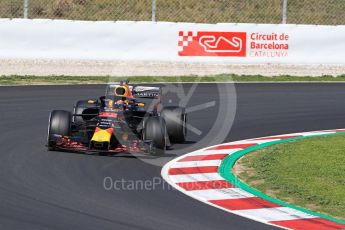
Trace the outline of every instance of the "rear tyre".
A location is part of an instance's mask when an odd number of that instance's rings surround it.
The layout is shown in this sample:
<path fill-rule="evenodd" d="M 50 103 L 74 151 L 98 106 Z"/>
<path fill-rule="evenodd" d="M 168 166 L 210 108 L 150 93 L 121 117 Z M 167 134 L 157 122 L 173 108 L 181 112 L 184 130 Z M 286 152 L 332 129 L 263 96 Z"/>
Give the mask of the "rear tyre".
<path fill-rule="evenodd" d="M 53 135 L 70 136 L 71 134 L 71 119 L 72 117 L 70 112 L 61 110 L 55 110 L 50 113 L 50 115 L 48 127 L 48 150 L 54 150 L 55 146 L 55 144 L 53 140 L 52 139 Z"/>
<path fill-rule="evenodd" d="M 94 109 L 96 105 L 96 101 L 92 100 L 79 100 L 74 107 L 74 111 L 72 112 L 75 114 L 92 113 L 96 113 L 94 110 Z M 84 120 L 88 120 L 94 117 L 90 116 L 91 117 L 86 116 L 82 117 L 83 116 L 73 116 L 72 120 L 73 122 L 74 123 L 79 124 L 84 122 Z M 93 103 L 90 103 L 90 101 L 93 101 Z M 87 109 L 93 109 L 89 111 Z"/>
<path fill-rule="evenodd" d="M 175 106 L 169 106 L 162 109 L 161 115 L 164 119 L 166 123 L 167 130 L 169 137 L 170 141 L 174 142 L 175 143 L 181 143 L 185 142 L 187 134 L 186 123 L 187 119 L 187 115 L 184 108 L 179 107 Z"/>
<path fill-rule="evenodd" d="M 153 143 L 155 150 L 150 154 L 155 155 L 162 155 L 165 153 L 166 147 L 166 125 L 164 119 L 160 117 L 149 117 L 144 123 L 143 135 L 143 139 L 146 140 L 151 140 Z"/>

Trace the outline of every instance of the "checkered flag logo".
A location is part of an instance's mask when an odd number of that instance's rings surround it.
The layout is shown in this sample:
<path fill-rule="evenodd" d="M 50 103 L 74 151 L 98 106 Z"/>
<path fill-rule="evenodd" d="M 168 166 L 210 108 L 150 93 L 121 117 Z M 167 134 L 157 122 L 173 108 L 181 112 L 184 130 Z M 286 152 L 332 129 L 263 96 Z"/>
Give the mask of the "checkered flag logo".
<path fill-rule="evenodd" d="M 179 51 L 183 51 L 184 47 L 187 47 L 190 42 L 193 42 L 194 39 L 192 39 L 197 37 L 197 32 L 193 31 L 180 31 L 179 34 L 179 38 L 178 43 Z"/>

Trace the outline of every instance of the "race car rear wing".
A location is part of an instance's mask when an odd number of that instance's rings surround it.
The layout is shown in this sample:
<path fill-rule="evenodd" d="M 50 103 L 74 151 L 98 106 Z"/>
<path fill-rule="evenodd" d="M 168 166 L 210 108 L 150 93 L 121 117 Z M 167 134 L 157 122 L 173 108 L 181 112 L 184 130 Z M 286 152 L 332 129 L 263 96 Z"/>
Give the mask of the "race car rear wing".
<path fill-rule="evenodd" d="M 129 86 L 129 88 L 131 91 L 134 98 L 141 98 L 154 99 L 158 99 L 161 95 L 162 94 L 161 91 L 162 91 L 161 87 L 155 86 Z M 115 91 L 116 88 L 120 86 L 120 84 L 111 84 L 107 86 L 106 95 L 113 95 Z"/>

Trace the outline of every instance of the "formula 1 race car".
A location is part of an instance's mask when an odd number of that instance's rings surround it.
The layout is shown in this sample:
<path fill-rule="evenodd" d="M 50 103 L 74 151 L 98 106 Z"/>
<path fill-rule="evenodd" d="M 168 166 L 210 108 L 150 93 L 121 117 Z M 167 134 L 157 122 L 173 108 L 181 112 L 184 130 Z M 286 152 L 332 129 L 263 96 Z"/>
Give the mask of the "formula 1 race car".
<path fill-rule="evenodd" d="M 48 129 L 47 146 L 49 150 L 57 150 L 90 153 L 102 153 L 106 154 L 111 153 L 127 152 L 134 153 L 146 153 L 154 155 L 163 155 L 167 147 L 174 143 L 183 143 L 186 139 L 186 119 L 187 115 L 184 108 L 175 106 L 163 107 L 162 102 L 161 87 L 143 86 L 129 86 L 127 82 L 122 82 L 118 84 L 112 84 L 107 86 L 106 95 L 96 99 L 82 100 L 77 102 L 72 113 L 68 111 L 60 110 L 55 110 L 50 113 Z"/>

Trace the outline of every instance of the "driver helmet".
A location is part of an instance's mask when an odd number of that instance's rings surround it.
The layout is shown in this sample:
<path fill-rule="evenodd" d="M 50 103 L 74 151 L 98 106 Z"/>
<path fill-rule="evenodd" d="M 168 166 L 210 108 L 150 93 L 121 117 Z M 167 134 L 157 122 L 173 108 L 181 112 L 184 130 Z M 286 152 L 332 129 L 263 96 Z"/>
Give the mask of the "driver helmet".
<path fill-rule="evenodd" d="M 115 96 L 119 96 L 127 98 L 133 98 L 133 96 L 128 84 L 128 81 L 123 81 L 125 82 L 120 82 L 120 85 L 116 87 L 114 91 L 115 95 Z"/>

